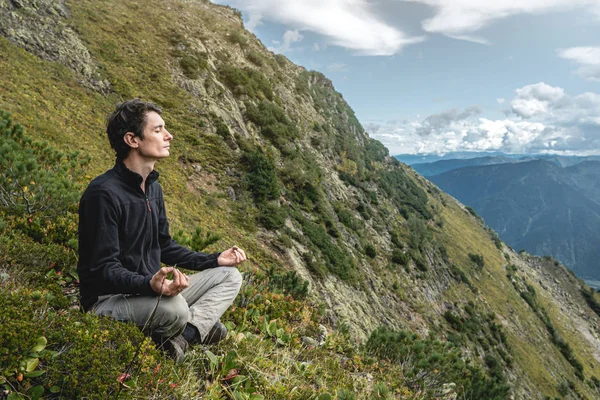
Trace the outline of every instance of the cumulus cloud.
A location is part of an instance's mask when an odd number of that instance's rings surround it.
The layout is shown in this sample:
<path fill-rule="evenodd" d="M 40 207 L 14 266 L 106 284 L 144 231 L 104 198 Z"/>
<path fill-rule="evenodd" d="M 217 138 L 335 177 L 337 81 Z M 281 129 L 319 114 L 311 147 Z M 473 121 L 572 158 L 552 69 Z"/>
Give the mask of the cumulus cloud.
<path fill-rule="evenodd" d="M 325 36 L 330 44 L 353 50 L 359 54 L 370 55 L 390 55 L 400 52 L 404 46 L 423 41 L 424 37 L 409 36 L 400 29 L 385 22 L 377 13 L 376 7 L 380 4 L 367 0 L 306 0 L 302 1 L 292 0 L 232 0 L 227 3 L 247 12 L 256 21 L 267 19 L 291 26 L 298 31 L 310 31 Z"/>
<path fill-rule="evenodd" d="M 435 153 L 442 154 L 459 151 L 501 151 L 509 153 L 552 153 L 569 155 L 576 154 L 600 154 L 600 94 L 588 92 L 573 96 L 566 94 L 564 89 L 541 82 L 515 89 L 515 97 L 510 101 L 511 112 L 505 119 L 493 119 L 482 116 L 482 110 L 477 107 L 469 107 L 463 110 L 454 109 L 429 116 L 423 119 L 395 122 L 366 124 L 365 127 L 371 136 L 379 140 L 390 149 L 391 154 L 410 153 Z"/>
<path fill-rule="evenodd" d="M 482 112 L 478 107 L 473 106 L 461 111 L 454 109 L 441 113 L 432 115 L 423 120 L 415 130 L 418 135 L 423 136 L 437 134 L 441 131 L 445 130 L 449 127 L 452 129 L 459 129 L 467 119 Z"/>
<path fill-rule="evenodd" d="M 576 62 L 579 66 L 577 72 L 582 76 L 588 79 L 596 81 L 600 81 L 600 47 L 571 47 L 573 48 L 561 49 L 558 50 L 558 55 L 562 58 Z"/>
<path fill-rule="evenodd" d="M 562 101 L 565 97 L 564 90 L 558 87 L 553 87 L 542 82 L 525 86 L 516 90 L 517 97 L 511 101 L 511 108 L 514 113 L 524 118 L 530 118 L 539 115 L 547 114 L 551 110 L 560 106 Z"/>
<path fill-rule="evenodd" d="M 405 0 L 427 5 L 433 8 L 435 13 L 433 17 L 423 20 L 421 25 L 425 31 L 432 33 L 440 33 L 453 38 L 471 41 L 479 43 L 487 43 L 486 39 L 471 35 L 495 20 L 519 14 L 538 14 L 580 8 L 585 8 L 600 14 L 600 6 L 597 0 L 529 0 L 525 1 L 503 0 L 488 1 L 474 0 Z"/>
<path fill-rule="evenodd" d="M 263 24 L 262 22 L 263 16 L 259 13 L 253 13 L 249 14 L 248 18 L 244 25 L 245 25 L 246 29 L 247 29 L 252 32 L 255 32 L 257 27 Z"/>
<path fill-rule="evenodd" d="M 289 30 L 284 33 L 281 41 L 277 40 L 272 40 L 272 42 L 275 46 L 268 47 L 268 49 L 276 53 L 286 53 L 292 50 L 292 44 L 301 42 L 304 38 L 302 34 L 296 30 Z"/>

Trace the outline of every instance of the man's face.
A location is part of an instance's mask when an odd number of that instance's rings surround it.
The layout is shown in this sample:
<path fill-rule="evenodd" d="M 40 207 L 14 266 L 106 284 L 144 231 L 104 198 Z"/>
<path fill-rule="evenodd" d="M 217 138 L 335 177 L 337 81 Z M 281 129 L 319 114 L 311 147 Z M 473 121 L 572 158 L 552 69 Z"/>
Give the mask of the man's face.
<path fill-rule="evenodd" d="M 143 132 L 143 140 L 139 140 L 138 152 L 141 157 L 149 159 L 156 160 L 167 157 L 169 156 L 170 152 L 169 152 L 171 141 L 173 137 L 166 129 L 164 121 L 159 114 L 153 111 L 151 111 L 146 114 L 146 123 Z"/>

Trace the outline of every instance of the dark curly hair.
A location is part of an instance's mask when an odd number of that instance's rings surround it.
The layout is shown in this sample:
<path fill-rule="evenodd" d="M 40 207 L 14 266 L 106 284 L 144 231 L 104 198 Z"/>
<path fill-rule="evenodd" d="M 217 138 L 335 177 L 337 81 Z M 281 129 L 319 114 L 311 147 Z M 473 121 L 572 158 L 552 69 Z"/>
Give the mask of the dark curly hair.
<path fill-rule="evenodd" d="M 145 102 L 138 98 L 129 100 L 117 105 L 116 109 L 108 116 L 106 131 L 111 147 L 115 150 L 117 158 L 122 160 L 127 157 L 131 148 L 123 140 L 126 133 L 131 132 L 135 135 L 143 139 L 143 132 L 146 122 L 146 114 L 153 111 L 161 115 L 162 111 L 156 104 L 149 102 Z"/>

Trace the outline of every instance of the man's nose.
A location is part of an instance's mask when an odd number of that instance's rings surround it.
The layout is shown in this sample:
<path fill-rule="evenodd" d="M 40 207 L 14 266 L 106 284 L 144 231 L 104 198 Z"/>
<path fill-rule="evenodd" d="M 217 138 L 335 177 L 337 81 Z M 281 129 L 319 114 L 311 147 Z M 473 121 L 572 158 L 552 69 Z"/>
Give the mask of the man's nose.
<path fill-rule="evenodd" d="M 168 131 L 166 131 L 166 140 L 170 140 L 169 141 L 173 139 L 173 135 Z"/>

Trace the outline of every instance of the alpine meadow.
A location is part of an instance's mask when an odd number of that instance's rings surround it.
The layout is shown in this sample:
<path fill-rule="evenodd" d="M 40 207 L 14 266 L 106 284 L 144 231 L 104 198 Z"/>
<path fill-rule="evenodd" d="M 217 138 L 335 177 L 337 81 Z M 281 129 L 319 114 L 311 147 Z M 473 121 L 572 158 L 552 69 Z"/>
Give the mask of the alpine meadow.
<path fill-rule="evenodd" d="M 323 74 L 294 65 L 285 56 L 273 54 L 243 26 L 240 11 L 203 0 L 123 1 L 0 0 L 0 373 L 0 398 L 5 399 L 366 399 L 600 399 L 600 297 L 552 257 L 534 257 L 507 247 L 471 208 L 467 208 L 392 156 L 380 142 L 370 138 L 350 107 Z M 115 164 L 105 131 L 106 117 L 118 102 L 137 97 L 160 105 L 173 139 L 170 157 L 157 163 L 174 240 L 195 250 L 211 252 L 237 244 L 250 256 L 240 267 L 245 281 L 234 304 L 221 319 L 231 332 L 227 339 L 215 346 L 197 346 L 176 366 L 136 326 L 81 312 L 78 301 L 77 250 L 77 202 L 89 181 Z"/>

